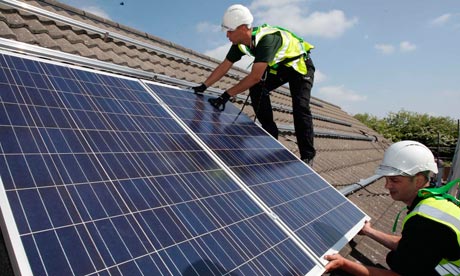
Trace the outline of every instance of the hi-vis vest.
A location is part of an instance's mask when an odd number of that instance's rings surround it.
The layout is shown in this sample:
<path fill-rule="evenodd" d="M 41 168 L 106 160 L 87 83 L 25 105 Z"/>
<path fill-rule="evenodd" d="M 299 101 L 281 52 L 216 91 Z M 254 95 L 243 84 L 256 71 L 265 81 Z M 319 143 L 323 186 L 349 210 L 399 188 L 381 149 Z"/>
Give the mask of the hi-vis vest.
<path fill-rule="evenodd" d="M 405 218 L 403 222 L 402 229 L 408 219 L 415 215 L 419 215 L 445 225 L 452 229 L 456 233 L 458 246 L 460 247 L 460 208 L 448 200 L 442 199 L 438 199 L 431 197 L 422 200 Z M 460 275 L 460 259 L 456 260 L 451 260 L 443 259 L 436 268 L 436 271 L 441 275 Z"/>
<path fill-rule="evenodd" d="M 264 24 L 252 33 L 255 37 L 254 44 L 255 47 L 265 35 L 271 34 L 279 32 L 282 38 L 282 45 L 277 51 L 273 60 L 268 63 L 269 68 L 276 69 L 277 65 L 281 63 L 287 67 L 291 67 L 304 76 L 307 72 L 307 70 L 304 58 L 314 46 L 305 41 L 291 32 L 283 28 Z M 239 44 L 238 47 L 244 54 L 253 56 L 249 48 L 243 44 Z M 282 62 L 287 61 L 289 62 Z"/>

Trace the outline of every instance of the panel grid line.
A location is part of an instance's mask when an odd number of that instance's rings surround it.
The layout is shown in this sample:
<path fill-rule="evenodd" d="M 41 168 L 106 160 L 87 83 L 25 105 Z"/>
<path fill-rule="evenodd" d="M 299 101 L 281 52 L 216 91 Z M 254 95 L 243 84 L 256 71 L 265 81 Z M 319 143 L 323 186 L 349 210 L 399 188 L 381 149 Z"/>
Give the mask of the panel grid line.
<path fill-rule="evenodd" d="M 23 244 L 14 251 L 23 251 L 34 274 L 110 275 L 115 274 L 143 275 L 147 274 L 180 275 L 184 273 L 220 275 L 240 274 L 245 275 L 289 274 L 315 275 L 324 271 L 320 255 L 342 235 L 350 235 L 352 224 L 364 219 L 344 198 L 339 198 L 326 182 L 296 160 L 293 155 L 244 115 L 235 120 L 237 109 L 231 105 L 222 113 L 214 112 L 203 97 L 165 85 L 104 72 L 2 52 L 0 56 L 0 88 L 5 90 L 0 97 L 0 170 L 3 195 L 9 202 L 0 206 L 14 217 L 15 222 L 3 222 L 12 234 L 11 240 L 19 239 Z M 308 207 L 325 201 L 324 193 L 329 194 L 334 208 L 320 214 Z M 338 233 L 328 231 L 330 221 L 337 224 L 345 208 L 353 214 L 345 223 L 337 225 Z M 320 227 L 327 235 L 322 235 L 315 228 Z M 311 182 L 311 187 L 305 186 L 304 179 Z M 311 213 L 302 215 L 300 208 Z M 18 263 L 19 270 L 27 268 Z M 316 239 L 305 239 L 310 235 Z"/>
<path fill-rule="evenodd" d="M 246 126 L 248 118 L 240 115 L 240 120 L 234 120 L 237 112 L 236 108 L 230 105 L 231 111 L 227 108 L 215 116 L 211 106 L 204 105 L 198 106 L 195 102 L 197 96 L 191 95 L 186 105 L 181 94 L 179 98 L 173 89 L 165 89 L 159 85 L 149 85 L 176 113 L 181 114 L 181 119 L 215 152 L 220 160 L 229 167 L 229 171 L 234 171 L 253 192 L 262 198 L 261 202 L 270 202 L 266 194 L 271 192 L 265 186 L 273 179 L 277 179 L 277 190 L 282 186 L 280 179 L 282 179 L 287 188 L 291 184 L 299 185 L 292 182 L 293 178 L 289 179 L 290 171 L 280 171 L 281 166 L 301 169 L 306 166 L 281 145 L 272 139 L 265 139 L 263 131 L 251 126 L 242 129 L 239 124 Z M 280 218 L 280 223 L 299 243 L 304 248 L 314 256 L 317 256 L 317 260 L 324 263 L 322 256 L 334 250 L 335 246 L 343 241 L 337 237 L 323 237 L 330 240 L 328 244 L 321 248 L 317 248 L 318 244 L 310 245 L 311 239 L 304 233 L 299 232 L 292 216 L 299 218 L 303 217 L 299 211 L 299 207 L 306 207 L 305 200 L 311 201 L 317 193 L 309 193 L 301 192 L 302 196 L 294 196 L 300 191 L 292 192 L 291 199 L 283 199 L 282 204 L 273 203 L 265 206 L 268 213 L 273 213 L 275 219 Z M 359 225 L 368 217 L 356 209 L 362 216 L 360 220 L 345 221 L 354 227 L 348 231 L 357 233 Z M 348 201 L 328 184 L 324 190 L 330 195 L 343 201 Z M 205 121 L 209 119 L 213 128 L 201 128 L 194 120 L 194 115 Z M 325 181 L 313 173 L 310 178 L 314 181 L 310 189 L 318 190 L 317 181 Z M 265 157 L 263 151 L 257 150 L 260 146 L 271 150 Z M 286 202 L 297 204 L 296 210 L 287 207 Z M 256 171 L 260 173 L 262 169 L 264 178 L 259 179 L 257 174 L 251 173 Z M 274 195 L 287 195 L 278 190 Z M 221 137 L 218 143 L 213 142 L 217 137 Z M 328 210 L 328 217 L 332 214 L 332 210 Z M 249 139 L 246 147 L 244 139 Z M 320 201 L 324 200 L 324 196 L 320 196 Z M 194 112 L 187 112 L 198 107 Z M 309 187 L 303 184 L 303 189 Z M 275 155 L 275 151 L 282 154 Z M 233 156 L 242 156 L 237 159 Z M 214 124 L 217 120 L 220 124 Z M 230 143 L 225 144 L 229 139 Z M 232 141 L 237 139 L 239 142 Z M 253 151 L 247 149 L 254 149 Z"/>
<path fill-rule="evenodd" d="M 94 189 L 93 191 L 96 195 L 96 197 L 102 209 L 106 214 L 106 219 L 108 219 L 111 223 L 112 227 L 116 228 L 115 227 L 115 226 L 112 219 L 111 218 L 107 218 L 108 214 L 108 213 L 101 201 L 99 197 L 95 192 Z M 93 154 L 104 172 L 107 176 L 109 178 L 110 178 L 108 174 L 105 170 L 102 164 L 98 159 L 93 149 L 91 149 L 91 145 L 85 140 L 83 133 L 81 133 L 85 142 L 89 145 L 91 155 L 92 154 Z M 133 256 L 127 245 L 126 245 L 121 237 L 120 233 L 116 229 L 116 233 L 126 248 L 129 255 L 131 255 L 130 256 L 132 260 Z M 124 200 L 122 196 L 119 193 L 119 197 L 121 198 L 125 208 L 129 210 L 130 210 L 129 206 Z M 108 181 L 114 186 L 114 191 L 118 192 L 118 191 L 112 181 Z M 68 116 L 73 120 L 76 125 L 76 119 L 74 119 L 72 115 Z M 59 97 L 61 101 L 64 106 L 66 105 L 61 97 Z M 114 257 L 112 255 L 112 260 L 115 261 Z M 132 211 L 128 211 L 130 212 L 127 214 L 132 214 Z M 104 244 L 106 244 L 105 243 L 104 239 L 102 239 Z M 70 269 L 72 269 L 71 265 L 69 264 Z M 92 190 L 94 186 L 90 186 Z M 105 245 L 107 249 L 108 249 L 108 245 Z M 101 235 L 101 234 L 98 229 L 99 235 Z M 134 232 L 136 235 L 137 236 L 137 232 Z M 104 260 L 102 257 L 102 261 L 104 262 Z M 154 247 L 153 243 L 151 246 Z M 47 75 L 48 79 L 50 78 Z M 91 217 L 91 214 L 88 215 Z M 144 245 L 144 249 L 146 249 L 145 247 Z M 109 254 L 111 255 L 110 251 Z M 90 261 L 92 262 L 91 258 Z M 51 80 L 50 83 L 52 83 Z"/>
<path fill-rule="evenodd" d="M 318 263 L 318 257 L 315 258 L 314 252 L 310 250 L 310 249 L 302 240 L 298 238 L 296 234 L 281 220 L 278 217 L 266 203 L 262 201 L 258 195 L 248 188 L 247 184 L 242 181 L 237 174 L 234 173 L 221 158 L 212 151 L 212 148 L 209 148 L 201 139 L 198 131 L 196 135 L 189 127 L 186 123 L 182 123 L 184 129 L 188 130 L 191 136 L 195 138 L 198 143 L 210 153 L 213 157 L 227 173 L 230 177 L 231 176 L 238 184 L 261 208 L 268 216 L 272 218 L 275 223 L 297 244 L 306 255 L 310 257 Z M 149 85 L 150 82 L 144 81 L 151 90 L 153 95 L 156 99 L 159 95 L 159 102 L 163 102 L 164 99 L 163 94 L 156 89 L 161 87 L 157 85 Z M 183 122 L 182 118 L 178 117 L 174 112 L 170 111 L 173 117 L 176 117 L 177 122 Z M 169 105 L 166 107 L 171 110 Z M 184 121 L 187 121 L 187 117 L 186 119 Z"/>
<path fill-rule="evenodd" d="M 41 203 L 44 207 L 46 214 L 47 215 L 50 222 L 52 225 L 52 222 L 48 212 L 42 198 L 41 194 L 39 194 L 40 199 Z M 22 147 L 20 143 L 19 142 L 18 138 L 15 132 L 15 137 L 18 143 L 19 149 L 20 147 L 20 152 L 23 153 Z M 37 185 L 35 182 L 34 177 L 31 173 L 31 176 L 35 186 L 37 187 Z M 14 76 L 12 81 L 17 85 L 17 82 Z M 27 162 L 26 164 L 27 168 L 29 171 L 30 172 L 31 170 Z M 70 265 L 69 261 L 65 255 L 65 258 L 68 264 Z M 36 247 L 37 245 L 35 239 L 33 238 L 35 245 Z M 42 265 L 44 265 L 43 260 L 44 259 L 41 259 Z M 21 203 L 22 210 L 24 213 L 24 210 Z M 62 249 L 62 245 L 59 241 L 59 243 Z M 30 226 L 29 222 L 27 222 L 29 226 L 30 228 Z M 27 221 L 27 217 L 25 215 L 26 219 Z M 9 117 L 10 121 L 12 120 Z M 35 143 L 35 138 L 34 141 Z M 22 110 L 21 111 L 22 113 Z M 3 150 L 2 151 L 3 153 Z M 19 195 L 18 196 L 19 198 Z"/>

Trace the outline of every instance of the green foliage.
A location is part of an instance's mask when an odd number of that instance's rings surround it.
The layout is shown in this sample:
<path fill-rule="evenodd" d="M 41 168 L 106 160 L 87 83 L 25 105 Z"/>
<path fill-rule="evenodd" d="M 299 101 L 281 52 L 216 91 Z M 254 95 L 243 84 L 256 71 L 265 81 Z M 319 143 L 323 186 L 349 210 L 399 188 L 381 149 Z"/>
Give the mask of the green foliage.
<path fill-rule="evenodd" d="M 388 138 L 384 135 L 387 131 L 387 125 L 386 121 L 379 119 L 375 116 L 366 113 L 362 114 L 356 114 L 354 117 L 363 123 L 370 128 L 385 136 L 385 138 Z"/>
<path fill-rule="evenodd" d="M 457 122 L 453 119 L 449 117 L 438 117 L 402 110 L 396 113 L 391 112 L 384 119 L 379 119 L 375 116 L 367 114 L 356 114 L 354 117 L 369 127 L 378 132 L 393 142 L 404 140 L 413 140 L 418 141 L 426 145 L 436 154 L 438 146 L 438 133 L 439 137 L 440 156 L 449 160 L 452 158 L 458 138 L 458 131 Z"/>

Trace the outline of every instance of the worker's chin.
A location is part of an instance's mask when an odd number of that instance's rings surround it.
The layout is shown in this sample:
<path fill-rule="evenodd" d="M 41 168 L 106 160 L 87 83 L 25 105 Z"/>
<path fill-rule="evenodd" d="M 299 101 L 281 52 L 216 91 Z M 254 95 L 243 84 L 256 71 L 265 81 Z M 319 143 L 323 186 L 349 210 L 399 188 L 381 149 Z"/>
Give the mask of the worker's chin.
<path fill-rule="evenodd" d="M 398 200 L 398 194 L 395 192 L 390 192 L 390 195 L 393 200 Z"/>

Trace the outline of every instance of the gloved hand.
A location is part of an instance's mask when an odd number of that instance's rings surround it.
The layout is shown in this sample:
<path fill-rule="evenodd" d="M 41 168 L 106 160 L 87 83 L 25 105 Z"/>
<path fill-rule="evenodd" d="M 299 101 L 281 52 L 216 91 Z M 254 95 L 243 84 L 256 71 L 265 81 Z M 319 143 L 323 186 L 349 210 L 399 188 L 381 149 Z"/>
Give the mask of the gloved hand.
<path fill-rule="evenodd" d="M 200 94 L 204 92 L 207 88 L 207 87 L 203 82 L 201 85 L 190 88 L 195 91 L 193 92 L 196 94 Z"/>
<path fill-rule="evenodd" d="M 218 98 L 212 98 L 208 99 L 209 103 L 214 107 L 218 109 L 219 111 L 223 111 L 225 109 L 225 105 L 228 100 L 229 100 L 231 96 L 225 91 L 225 92 L 221 94 Z"/>

